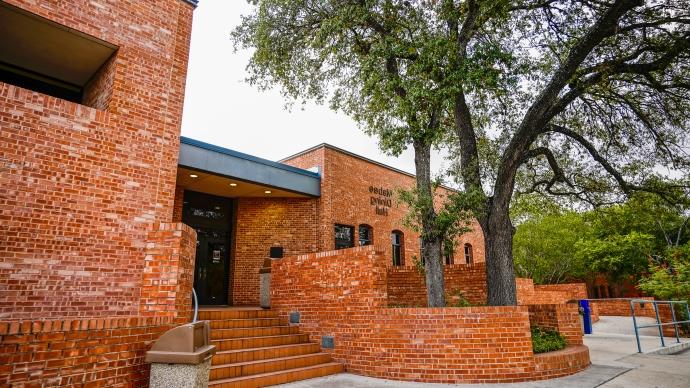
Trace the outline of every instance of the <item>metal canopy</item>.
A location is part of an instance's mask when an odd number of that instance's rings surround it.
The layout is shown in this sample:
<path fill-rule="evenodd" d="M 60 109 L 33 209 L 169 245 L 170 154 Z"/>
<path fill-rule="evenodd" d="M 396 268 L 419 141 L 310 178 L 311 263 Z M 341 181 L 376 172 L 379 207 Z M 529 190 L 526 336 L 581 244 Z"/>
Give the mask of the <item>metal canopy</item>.
<path fill-rule="evenodd" d="M 259 158 L 253 156 L 181 136 L 181 141 L 178 165 L 181 167 L 264 186 L 310 197 L 320 197 L 320 177 L 318 173 Z"/>

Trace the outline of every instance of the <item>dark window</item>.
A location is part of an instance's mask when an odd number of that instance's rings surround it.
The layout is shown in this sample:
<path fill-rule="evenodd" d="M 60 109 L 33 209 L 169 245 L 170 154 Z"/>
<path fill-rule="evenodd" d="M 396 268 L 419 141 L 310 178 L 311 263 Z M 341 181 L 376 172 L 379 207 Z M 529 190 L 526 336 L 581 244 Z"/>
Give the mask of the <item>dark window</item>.
<path fill-rule="evenodd" d="M 392 253 L 392 261 L 394 266 L 400 266 L 404 265 L 404 236 L 402 232 L 398 231 L 394 231 L 391 233 Z"/>
<path fill-rule="evenodd" d="M 359 225 L 359 231 L 358 229 L 359 239 L 359 245 L 362 246 L 370 245 L 372 244 L 373 236 L 372 229 L 369 225 L 361 224 L 363 225 Z"/>
<path fill-rule="evenodd" d="M 354 226 L 341 225 L 337 224 L 335 226 L 335 249 L 341 249 L 350 248 L 354 246 Z"/>
<path fill-rule="evenodd" d="M 444 243 L 443 246 L 443 253 L 445 260 L 445 264 L 448 265 L 453 265 L 454 263 L 454 247 L 452 243 Z"/>
<path fill-rule="evenodd" d="M 464 245 L 464 249 L 465 263 L 469 265 L 474 263 L 473 262 L 473 252 L 472 245 L 468 243 Z"/>

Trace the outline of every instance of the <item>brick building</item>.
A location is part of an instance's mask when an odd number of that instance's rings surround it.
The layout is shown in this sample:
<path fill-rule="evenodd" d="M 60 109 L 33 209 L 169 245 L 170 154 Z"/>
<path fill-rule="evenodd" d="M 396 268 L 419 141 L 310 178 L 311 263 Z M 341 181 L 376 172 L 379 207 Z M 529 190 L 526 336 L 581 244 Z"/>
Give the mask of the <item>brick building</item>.
<path fill-rule="evenodd" d="M 485 376 L 482 381 L 518 381 L 566 375 L 587 366 L 589 358 L 579 339 L 572 306 L 544 308 L 520 306 L 447 312 L 445 318 L 434 319 L 439 309 L 387 310 L 392 305 L 424 303 L 424 282 L 414 266 L 419 254 L 419 236 L 402 225 L 405 208 L 395 202 L 395 189 L 412 187 L 414 176 L 323 143 L 277 163 L 179 136 L 192 20 L 196 0 L 160 0 L 148 2 L 78 0 L 4 0 L 0 2 L 0 296 L 0 386 L 147 386 L 149 368 L 143 356 L 160 334 L 192 318 L 192 288 L 204 305 L 258 305 L 260 268 L 267 257 L 286 257 L 272 264 L 282 270 L 272 294 L 279 303 L 275 311 L 243 310 L 204 310 L 199 317 L 213 320 L 211 336 L 222 352 L 214 357 L 211 378 L 220 387 L 272 384 L 337 372 L 344 366 L 368 375 L 415 380 L 415 374 L 370 369 L 377 342 L 390 347 L 421 325 L 434 333 L 426 351 L 434 356 L 446 351 L 434 345 L 459 338 L 438 322 L 483 322 L 476 338 L 495 331 L 500 320 L 516 323 L 509 338 L 520 338 L 520 360 Z M 483 236 L 477 224 L 444 250 L 446 278 L 452 292 L 464 293 L 474 303 L 485 301 Z M 563 355 L 533 357 L 527 340 L 531 320 L 546 322 L 571 334 L 573 350 Z M 350 332 L 331 332 L 337 342 L 332 354 L 338 365 L 314 343 L 326 327 L 342 330 L 352 310 L 359 311 L 358 331 L 370 333 L 382 325 L 398 330 L 388 316 L 400 315 L 402 333 L 386 331 L 386 338 L 353 339 L 351 348 L 343 347 Z M 538 290 L 527 284 L 524 304 L 538 300 L 562 304 L 574 294 L 569 290 Z M 459 373 L 438 369 L 423 381 L 470 381 L 481 362 Z M 468 350 L 468 360 L 491 351 L 493 366 L 503 350 L 486 340 Z M 305 330 L 283 324 L 286 313 L 303 305 Z M 323 294 L 348 303 L 322 304 L 314 297 L 319 287 L 328 287 Z M 476 340 L 468 333 L 457 346 Z M 436 195 L 440 202 L 449 191 L 442 188 Z M 454 360 L 449 369 L 466 361 Z M 358 341 L 368 341 L 366 352 Z"/>
<path fill-rule="evenodd" d="M 395 190 L 411 188 L 414 183 L 414 176 L 326 144 L 321 144 L 276 163 L 190 139 L 182 138 L 175 202 L 174 222 L 184 222 L 197 230 L 198 245 L 195 284 L 203 304 L 257 305 L 259 301 L 259 270 L 272 251 L 281 257 L 373 244 L 383 246 L 392 266 L 413 266 L 420 256 L 419 235 L 404 227 L 402 220 L 406 212 L 405 206 L 395 200 Z M 459 237 L 453 247 L 448 247 L 444 253 L 446 264 L 484 262 L 483 237 L 478 224 L 474 223 L 471 231 Z M 449 191 L 441 188 L 437 196 L 439 203 Z"/>

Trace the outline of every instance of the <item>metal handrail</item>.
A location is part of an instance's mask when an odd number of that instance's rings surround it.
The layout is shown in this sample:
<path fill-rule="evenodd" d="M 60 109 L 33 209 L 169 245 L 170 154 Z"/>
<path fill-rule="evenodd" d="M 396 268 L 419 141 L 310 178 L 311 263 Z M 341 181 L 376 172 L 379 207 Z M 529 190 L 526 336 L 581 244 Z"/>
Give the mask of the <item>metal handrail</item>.
<path fill-rule="evenodd" d="M 198 302 L 197 295 L 194 288 L 192 288 L 193 301 L 194 305 L 194 313 L 192 323 L 193 323 L 197 322 L 198 312 Z"/>
<path fill-rule="evenodd" d="M 690 310 L 688 306 L 688 301 L 662 301 L 639 299 L 631 299 L 630 302 L 631 311 L 638 349 L 638 353 L 642 353 L 638 329 L 650 327 L 658 327 L 659 334 L 662 347 L 666 347 L 662 328 L 663 326 L 674 325 L 676 341 L 680 344 L 680 339 L 678 327 L 678 324 L 690 323 L 690 320 L 678 321 L 676 319 L 675 310 L 672 305 L 676 304 L 685 305 L 686 314 L 690 319 Z M 651 302 L 654 306 L 655 313 L 657 324 L 651 324 L 638 326 L 635 314 L 635 302 L 643 306 L 643 305 Z M 671 311 L 672 318 L 671 322 L 662 323 L 660 319 L 658 307 L 659 304 L 668 304 Z"/>

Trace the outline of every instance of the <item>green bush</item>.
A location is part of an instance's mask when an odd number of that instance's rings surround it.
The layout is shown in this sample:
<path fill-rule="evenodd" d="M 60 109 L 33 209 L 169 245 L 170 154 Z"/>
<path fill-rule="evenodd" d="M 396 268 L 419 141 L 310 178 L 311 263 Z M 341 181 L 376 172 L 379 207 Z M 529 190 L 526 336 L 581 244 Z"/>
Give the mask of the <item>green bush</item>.
<path fill-rule="evenodd" d="M 446 301 L 446 307 L 471 307 L 474 305 L 467 300 L 464 294 L 459 290 L 455 290 L 452 294 L 447 296 Z"/>
<path fill-rule="evenodd" d="M 559 333 L 557 331 L 549 330 L 534 326 L 531 328 L 533 351 L 536 354 L 559 350 L 566 347 L 566 339 Z"/>

